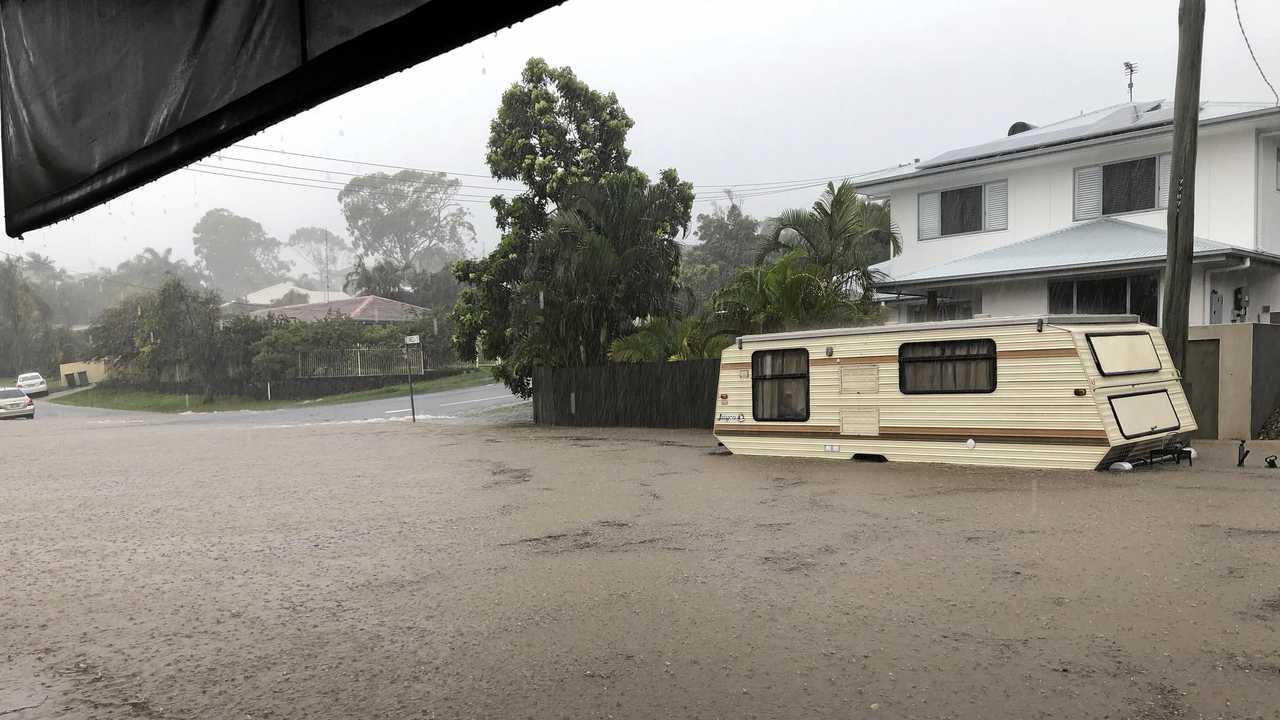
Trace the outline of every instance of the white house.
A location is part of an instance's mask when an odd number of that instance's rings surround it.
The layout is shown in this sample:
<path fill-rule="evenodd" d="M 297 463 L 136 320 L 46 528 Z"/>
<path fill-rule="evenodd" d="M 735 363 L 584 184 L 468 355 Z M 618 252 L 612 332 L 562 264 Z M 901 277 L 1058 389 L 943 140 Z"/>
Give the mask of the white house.
<path fill-rule="evenodd" d="M 956 150 L 858 182 L 859 192 L 888 200 L 904 246 L 902 254 L 877 266 L 888 278 L 877 287 L 890 309 L 890 321 L 1067 313 L 1134 313 L 1153 325 L 1159 321 L 1166 245 L 1165 228 L 1167 201 L 1178 189 L 1169 187 L 1169 154 L 1172 144 L 1172 101 L 1120 104 L 1040 127 L 1018 122 L 999 140 Z M 1280 109 L 1269 104 L 1204 102 L 1201 107 L 1195 197 L 1195 255 L 1190 306 L 1190 323 L 1270 322 L 1272 311 L 1280 312 Z"/>
<path fill-rule="evenodd" d="M 244 298 L 244 302 L 253 305 L 270 305 L 277 302 L 292 291 L 296 295 L 307 296 L 307 302 L 333 302 L 349 300 L 352 296 L 340 291 L 311 290 L 303 288 L 289 282 L 281 282 L 247 294 Z"/>

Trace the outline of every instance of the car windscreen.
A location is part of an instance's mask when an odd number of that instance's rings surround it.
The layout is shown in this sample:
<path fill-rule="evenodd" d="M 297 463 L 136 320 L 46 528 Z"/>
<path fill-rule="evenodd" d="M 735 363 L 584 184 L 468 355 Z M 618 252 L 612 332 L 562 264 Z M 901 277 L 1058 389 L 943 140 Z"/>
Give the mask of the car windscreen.
<path fill-rule="evenodd" d="M 41 379 L 41 375 L 34 373 L 19 375 L 17 378 L 18 381 L 22 381 L 37 380 Z"/>
<path fill-rule="evenodd" d="M 23 391 L 16 389 L 0 389 L 0 400 L 7 399 L 11 399 L 25 397 L 25 393 Z"/>

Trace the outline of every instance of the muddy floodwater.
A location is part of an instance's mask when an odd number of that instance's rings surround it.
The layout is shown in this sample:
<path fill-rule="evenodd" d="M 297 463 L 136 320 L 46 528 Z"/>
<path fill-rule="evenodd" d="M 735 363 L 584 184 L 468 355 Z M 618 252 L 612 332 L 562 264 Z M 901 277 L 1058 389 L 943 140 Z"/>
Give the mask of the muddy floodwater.
<path fill-rule="evenodd" d="M 447 422 L 321 425 L 297 427 L 104 425 L 60 428 L 36 423 L 0 425 L 0 712 L 5 720 L 69 718 L 1280 718 L 1280 471 L 1234 468 L 1232 447 L 1210 448 L 1195 465 L 1117 474 L 1019 471 L 718 456 L 707 432 L 576 429 Z"/>

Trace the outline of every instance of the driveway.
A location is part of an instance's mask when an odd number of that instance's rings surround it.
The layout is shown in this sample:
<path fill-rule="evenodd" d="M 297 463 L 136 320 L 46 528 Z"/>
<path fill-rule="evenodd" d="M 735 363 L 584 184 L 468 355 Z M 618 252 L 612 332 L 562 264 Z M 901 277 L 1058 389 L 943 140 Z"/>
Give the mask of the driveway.
<path fill-rule="evenodd" d="M 294 407 L 263 411 L 203 412 L 175 414 L 120 411 L 56 404 L 37 399 L 37 422 L 53 422 L 62 425 L 78 423 L 94 425 L 156 425 L 227 424 L 249 426 L 269 426 L 318 424 L 340 422 L 382 422 L 407 421 L 411 418 L 408 396 L 341 404 L 320 404 L 302 403 Z M 475 414 L 480 411 L 521 401 L 500 383 L 476 387 L 415 395 L 416 411 L 419 419 L 461 417 Z"/>

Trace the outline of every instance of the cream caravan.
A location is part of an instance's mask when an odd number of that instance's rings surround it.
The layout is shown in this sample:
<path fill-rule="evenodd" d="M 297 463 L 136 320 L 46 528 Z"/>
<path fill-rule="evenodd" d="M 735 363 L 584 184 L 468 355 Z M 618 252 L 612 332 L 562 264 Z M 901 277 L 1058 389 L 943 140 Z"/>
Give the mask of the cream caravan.
<path fill-rule="evenodd" d="M 1160 330 L 1138 322 L 1134 315 L 999 318 L 741 336 L 722 355 L 714 432 L 720 442 L 734 454 L 876 459 L 980 465 L 1088 469 L 1109 467 L 1115 462 L 1149 457 L 1197 428 Z"/>

